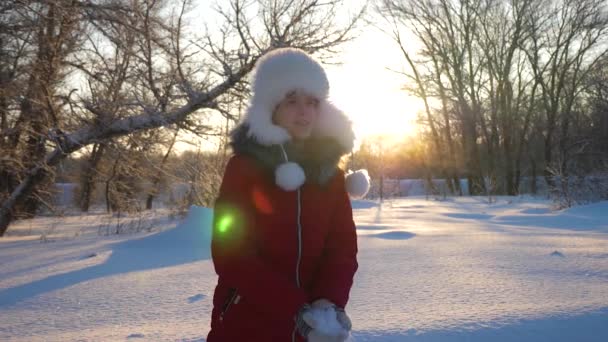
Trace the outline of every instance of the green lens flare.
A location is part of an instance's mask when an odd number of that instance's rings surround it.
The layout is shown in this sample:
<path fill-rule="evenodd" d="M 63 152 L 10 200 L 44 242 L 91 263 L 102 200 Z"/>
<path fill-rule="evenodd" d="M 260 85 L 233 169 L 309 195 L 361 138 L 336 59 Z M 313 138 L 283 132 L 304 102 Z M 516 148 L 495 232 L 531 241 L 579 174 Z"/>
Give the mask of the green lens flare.
<path fill-rule="evenodd" d="M 218 232 L 223 233 L 227 232 L 232 224 L 234 220 L 232 216 L 228 215 L 224 215 L 226 216 L 221 217 L 219 221 L 218 222 Z"/>

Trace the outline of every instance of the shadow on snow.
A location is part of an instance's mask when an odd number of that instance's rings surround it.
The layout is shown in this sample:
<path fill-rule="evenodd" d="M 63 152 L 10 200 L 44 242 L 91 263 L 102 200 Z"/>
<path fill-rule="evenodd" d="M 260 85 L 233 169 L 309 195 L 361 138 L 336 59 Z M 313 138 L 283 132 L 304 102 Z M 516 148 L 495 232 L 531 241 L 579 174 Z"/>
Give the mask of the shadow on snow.
<path fill-rule="evenodd" d="M 406 330 L 401 332 L 389 331 L 368 331 L 354 332 L 352 342 L 447 342 L 483 342 L 487 341 L 498 342 L 535 342 L 539 341 L 566 342 L 576 341 L 581 342 L 601 342 L 608 341 L 608 307 L 602 310 L 567 316 L 549 316 L 536 319 L 522 320 L 496 327 L 488 327 L 491 323 L 477 326 L 458 328 L 451 330 L 424 331 Z"/>
<path fill-rule="evenodd" d="M 210 259 L 210 250 L 212 215 L 212 209 L 192 206 L 186 219 L 180 224 L 176 228 L 138 239 L 130 240 L 113 245 L 110 257 L 102 264 L 93 266 L 78 270 L 56 275 L 0 291 L 0 307 L 12 305 L 39 295 L 68 287 L 83 282 L 112 275 L 174 266 L 203 260 Z"/>

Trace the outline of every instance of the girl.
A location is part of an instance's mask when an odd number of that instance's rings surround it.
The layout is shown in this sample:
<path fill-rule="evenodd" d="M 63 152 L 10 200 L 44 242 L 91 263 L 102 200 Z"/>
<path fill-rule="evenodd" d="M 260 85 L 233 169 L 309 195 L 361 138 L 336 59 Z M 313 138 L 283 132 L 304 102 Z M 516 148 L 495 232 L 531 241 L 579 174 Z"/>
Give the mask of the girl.
<path fill-rule="evenodd" d="M 214 294 L 211 327 L 207 342 L 268 341 L 295 341 L 312 340 L 344 341 L 346 335 L 332 336 L 321 328 L 321 324 L 312 312 L 320 310 L 335 310 L 335 316 L 344 333 L 351 330 L 350 320 L 344 311 L 357 267 L 357 238 L 349 197 L 363 197 L 369 188 L 369 180 L 365 171 L 347 175 L 338 168 L 339 159 L 352 150 L 354 137 L 351 124 L 342 112 L 328 101 L 329 82 L 321 65 L 300 49 L 284 48 L 269 52 L 257 62 L 252 81 L 252 98 L 244 120 L 232 133 L 231 144 L 234 154 L 228 162 L 214 212 L 212 255 L 218 281 Z"/>

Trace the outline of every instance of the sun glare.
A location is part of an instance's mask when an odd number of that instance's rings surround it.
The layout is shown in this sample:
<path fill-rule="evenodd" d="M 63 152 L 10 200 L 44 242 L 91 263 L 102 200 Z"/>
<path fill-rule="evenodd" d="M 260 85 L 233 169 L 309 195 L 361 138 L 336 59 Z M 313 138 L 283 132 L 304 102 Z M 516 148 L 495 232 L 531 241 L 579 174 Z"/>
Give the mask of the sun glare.
<path fill-rule="evenodd" d="M 416 117 L 421 105 L 416 98 L 409 96 L 402 91 L 393 91 L 389 89 L 372 90 L 363 93 L 360 88 L 346 86 L 340 91 L 336 91 L 336 94 L 332 96 L 332 100 L 343 109 L 352 121 L 358 142 L 367 137 L 381 135 L 400 137 L 415 135 L 417 130 L 416 123 Z"/>
<path fill-rule="evenodd" d="M 331 86 L 331 99 L 352 119 L 358 143 L 367 137 L 382 135 L 398 138 L 415 135 L 417 131 L 416 121 L 417 113 L 424 109 L 422 100 L 409 94 L 402 88 L 406 81 L 406 77 L 392 70 L 401 68 L 403 61 L 398 49 L 390 39 L 377 32 L 363 34 L 345 48 L 340 59 L 343 64 L 326 67 Z"/>
<path fill-rule="evenodd" d="M 389 35 L 374 28 L 368 28 L 352 41 L 345 44 L 339 52 L 334 56 L 333 61 L 340 64 L 324 64 L 330 83 L 330 99 L 343 110 L 353 122 L 356 137 L 355 150 L 361 144 L 362 140 L 376 136 L 386 136 L 397 140 L 418 134 L 417 115 L 425 108 L 422 100 L 407 93 L 402 87 L 409 81 L 405 76 L 395 71 L 402 71 L 406 63 L 398 47 Z M 219 145 L 219 139 L 211 138 L 207 141 L 200 142 L 203 148 L 209 150 L 216 150 Z M 195 149 L 195 146 L 180 142 L 176 148 L 180 149 Z M 197 138 L 184 138 L 183 141 L 201 141 Z M 223 119 L 218 123 L 223 126 Z"/>

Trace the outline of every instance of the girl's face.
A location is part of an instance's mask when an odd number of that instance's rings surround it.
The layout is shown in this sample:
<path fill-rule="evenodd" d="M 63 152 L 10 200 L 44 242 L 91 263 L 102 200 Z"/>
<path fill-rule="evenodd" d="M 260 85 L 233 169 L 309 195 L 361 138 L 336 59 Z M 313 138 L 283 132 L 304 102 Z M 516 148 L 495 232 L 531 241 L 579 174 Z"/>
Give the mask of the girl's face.
<path fill-rule="evenodd" d="M 275 124 L 287 130 L 293 139 L 300 140 L 308 138 L 311 134 L 319 115 L 319 100 L 311 96 L 294 91 L 289 93 L 278 105 L 275 110 L 273 117 Z"/>

